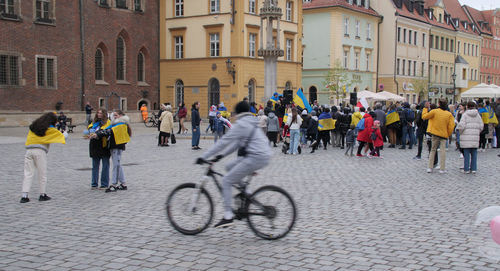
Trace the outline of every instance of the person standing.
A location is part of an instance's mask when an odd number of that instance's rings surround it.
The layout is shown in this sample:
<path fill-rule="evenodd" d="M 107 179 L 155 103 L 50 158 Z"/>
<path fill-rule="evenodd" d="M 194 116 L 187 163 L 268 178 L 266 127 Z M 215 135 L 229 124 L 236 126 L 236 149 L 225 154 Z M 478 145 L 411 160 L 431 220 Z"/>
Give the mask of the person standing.
<path fill-rule="evenodd" d="M 258 123 L 258 127 L 259 127 L 263 130 L 264 134 L 267 134 L 267 119 L 268 117 L 264 114 L 264 110 L 260 109 L 258 112 L 258 114 L 257 118 L 259 122 Z"/>
<path fill-rule="evenodd" d="M 65 138 L 67 137 L 67 133 L 62 133 L 55 128 L 55 124 L 57 123 L 57 116 L 52 112 L 44 114 L 33 122 L 29 127 L 29 130 L 25 144 L 26 152 L 24 162 L 24 178 L 22 188 L 22 197 L 19 203 L 26 203 L 30 201 L 28 196 L 32 183 L 33 179 L 37 176 L 39 183 L 39 188 L 40 192 L 39 201 L 47 201 L 52 198 L 46 195 L 47 172 L 47 155 L 51 143 L 60 143 L 65 144 Z"/>
<path fill-rule="evenodd" d="M 187 110 L 184 103 L 179 103 L 179 107 L 178 111 L 177 116 L 179 120 L 179 132 L 178 130 L 177 134 L 183 133 L 187 133 L 188 128 L 185 128 L 184 123 L 185 120 L 187 116 Z"/>
<path fill-rule="evenodd" d="M 171 105 L 166 105 L 168 106 L 164 106 L 165 110 L 161 115 L 159 119 L 161 123 L 160 126 L 160 146 L 168 147 L 168 140 L 170 137 L 171 133 L 173 133 L 173 125 L 174 127 L 172 109 Z"/>
<path fill-rule="evenodd" d="M 191 111 L 191 115 L 192 133 L 192 150 L 200 150 L 199 144 L 200 138 L 200 130 L 201 118 L 199 113 L 200 103 L 196 101 L 196 102 L 193 103 Z"/>
<path fill-rule="evenodd" d="M 373 117 L 369 114 L 364 114 L 363 118 L 364 120 L 364 129 L 360 131 L 359 131 L 357 139 L 360 144 L 359 144 L 356 156 L 359 157 L 363 157 L 364 155 L 360 154 L 366 144 L 368 144 L 370 151 L 373 151 L 373 144 L 371 139 L 372 127 L 374 122 Z M 368 156 L 370 156 L 369 153 Z"/>
<path fill-rule="evenodd" d="M 440 152 L 440 169 L 439 173 L 446 173 L 445 167 L 446 157 L 446 143 L 449 137 L 452 133 L 455 126 L 454 119 L 452 115 L 448 110 L 448 105 L 446 99 L 440 99 L 438 108 L 429 112 L 429 108 L 430 104 L 427 102 L 423 110 L 422 115 L 422 119 L 429 120 L 428 125 L 427 132 L 432 135 L 432 140 L 431 151 L 427 170 L 428 174 L 432 172 L 434 162 L 434 158 L 439 144 Z"/>
<path fill-rule="evenodd" d="M 94 138 L 90 138 L 89 143 L 89 154 L 92 159 L 92 170 L 91 189 L 93 190 L 98 189 L 99 172 L 99 168 L 102 161 L 101 180 L 101 189 L 107 189 L 109 184 L 109 170 L 110 162 L 109 160 L 111 155 L 107 140 L 108 139 L 104 137 L 100 139 Z M 98 109 L 92 123 L 88 125 L 88 129 L 90 134 L 94 134 L 101 129 L 105 129 L 109 127 L 111 123 L 108 117 L 106 109 Z"/>
<path fill-rule="evenodd" d="M 463 148 L 464 154 L 464 173 L 476 173 L 477 169 L 477 150 L 479 146 L 479 140 L 480 134 L 484 127 L 482 119 L 479 113 L 475 108 L 475 102 L 467 102 L 467 110 L 462 114 L 460 122 L 458 124 L 457 128 L 460 134 L 460 147 Z"/>
<path fill-rule="evenodd" d="M 500 120 L 500 98 L 497 98 L 496 103 L 494 109 L 497 120 Z M 496 137 L 497 138 L 496 143 L 496 148 L 500 148 L 500 124 L 498 124 L 495 129 Z"/>
<path fill-rule="evenodd" d="M 301 148 L 304 149 L 306 145 L 307 141 L 307 132 L 310 120 L 307 110 L 304 109 L 302 112 L 302 123 L 300 127 L 300 140 Z"/>
<path fill-rule="evenodd" d="M 427 127 L 427 120 L 423 120 L 422 117 L 422 111 L 425 105 L 426 101 L 423 101 L 419 106 L 417 112 L 416 111 L 415 125 L 417 126 L 416 135 L 418 144 L 417 147 L 417 154 L 413 159 L 417 160 L 421 160 L 421 155 L 423 147 L 424 138 L 426 133 Z"/>
<path fill-rule="evenodd" d="M 298 148 L 300 137 L 300 127 L 302 123 L 302 118 L 298 115 L 298 111 L 295 107 L 291 109 L 291 118 L 290 115 L 287 119 L 287 124 L 290 130 L 290 147 L 288 151 L 288 155 L 289 154 L 295 155 L 298 154 Z"/>
<path fill-rule="evenodd" d="M 221 112 L 216 112 L 216 116 L 213 122 L 214 136 L 214 142 L 216 142 L 224 135 L 226 126 L 229 130 L 231 128 L 231 124 L 229 120 L 228 120 L 223 117 L 222 116 Z"/>
<path fill-rule="evenodd" d="M 268 117 L 266 121 L 267 123 L 267 136 L 270 142 L 272 142 L 274 147 L 277 147 L 276 142 L 277 144 L 277 138 L 279 130 L 279 120 L 277 116 L 275 114 L 273 110 L 268 113 Z"/>
<path fill-rule="evenodd" d="M 102 129 L 96 132 L 96 133 L 90 137 L 100 139 L 105 137 L 109 138 L 109 145 L 113 166 L 112 184 L 105 191 L 106 193 L 111 192 L 116 192 L 116 190 L 127 190 L 126 182 L 122 165 L 121 164 L 121 160 L 122 154 L 125 149 L 125 146 L 130 140 L 132 133 L 129 123 L 129 117 L 125 115 L 123 111 L 119 110 L 115 110 L 113 113 L 113 121 L 111 122 L 111 126 L 106 129 Z M 117 186 L 119 181 L 121 185 Z"/>
<path fill-rule="evenodd" d="M 148 110 L 145 102 L 140 108 L 140 110 L 142 117 L 142 118 L 145 123 L 148 117 Z"/>
<path fill-rule="evenodd" d="M 90 102 L 87 102 L 85 107 L 86 115 L 86 121 L 87 125 L 91 124 L 92 120 L 91 116 L 93 108 L 92 107 L 90 104 Z"/>

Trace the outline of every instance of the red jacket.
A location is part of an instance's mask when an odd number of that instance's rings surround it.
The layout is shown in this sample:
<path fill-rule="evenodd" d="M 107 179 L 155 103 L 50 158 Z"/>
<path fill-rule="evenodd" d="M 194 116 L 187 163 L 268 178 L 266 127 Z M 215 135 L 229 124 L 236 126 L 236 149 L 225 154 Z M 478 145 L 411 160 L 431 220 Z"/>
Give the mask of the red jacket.
<path fill-rule="evenodd" d="M 373 128 L 372 131 L 376 133 L 377 137 L 375 141 L 373 141 L 374 147 L 380 147 L 384 145 L 383 139 L 380 129 Z"/>
<path fill-rule="evenodd" d="M 374 120 L 373 119 L 370 114 L 366 113 L 365 112 L 364 118 L 364 130 L 360 131 L 359 131 L 358 135 L 357 140 L 363 142 L 370 143 L 372 142 L 371 137 L 372 128 Z"/>
<path fill-rule="evenodd" d="M 184 106 L 183 108 L 179 109 L 178 116 L 178 118 L 185 118 L 187 115 L 187 110 Z"/>

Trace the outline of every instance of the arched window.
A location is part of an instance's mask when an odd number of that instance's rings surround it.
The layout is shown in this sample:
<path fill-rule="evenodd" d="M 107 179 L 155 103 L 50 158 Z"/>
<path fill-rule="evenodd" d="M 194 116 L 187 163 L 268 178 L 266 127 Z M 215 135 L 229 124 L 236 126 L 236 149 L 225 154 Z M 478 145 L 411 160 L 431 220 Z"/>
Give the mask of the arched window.
<path fill-rule="evenodd" d="M 117 41 L 116 42 L 116 79 L 119 80 L 125 80 L 125 62 L 126 52 L 125 43 L 122 37 L 118 37 Z"/>
<path fill-rule="evenodd" d="M 292 90 L 292 83 L 289 81 L 287 81 L 285 87 L 286 90 Z"/>
<path fill-rule="evenodd" d="M 208 103 L 208 107 L 209 109 L 211 105 L 219 105 L 220 101 L 220 84 L 218 79 L 214 78 L 211 78 L 208 85 L 209 89 L 208 90 L 208 99 L 209 105 Z"/>
<path fill-rule="evenodd" d="M 95 56 L 95 80 L 104 80 L 104 59 L 102 50 L 99 47 L 96 51 Z"/>
<path fill-rule="evenodd" d="M 141 52 L 140 51 L 137 57 L 137 78 L 138 82 L 145 82 L 145 58 L 143 53 Z"/>
<path fill-rule="evenodd" d="M 184 85 L 182 80 L 177 80 L 175 86 L 175 100 L 176 104 L 174 105 L 178 106 L 180 103 L 184 103 Z"/>
<path fill-rule="evenodd" d="M 255 80 L 251 79 L 248 83 L 248 96 L 249 102 L 255 102 L 255 91 L 256 85 Z"/>

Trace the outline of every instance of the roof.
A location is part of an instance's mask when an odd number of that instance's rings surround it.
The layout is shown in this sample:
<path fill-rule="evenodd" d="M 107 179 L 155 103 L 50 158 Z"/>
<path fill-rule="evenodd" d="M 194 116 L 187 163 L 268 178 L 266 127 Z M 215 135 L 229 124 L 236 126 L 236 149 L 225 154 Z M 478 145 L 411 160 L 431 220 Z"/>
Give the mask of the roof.
<path fill-rule="evenodd" d="M 486 18 L 487 13 L 486 12 L 482 12 L 476 9 L 466 5 L 462 6 L 469 14 L 473 21 L 482 33 L 488 34 L 492 34 L 491 29 L 490 27 L 486 27 L 484 24 L 482 28 L 479 22 L 489 22 Z"/>
<path fill-rule="evenodd" d="M 446 12 L 451 15 L 452 18 L 458 18 L 460 21 L 466 21 L 467 23 L 472 25 L 472 24 L 464 10 L 458 0 L 442 0 L 444 3 Z M 461 22 L 458 25 L 457 30 L 461 31 L 462 32 L 473 34 L 478 34 L 479 31 L 475 32 L 472 29 L 472 27 L 467 27 L 467 30 Z"/>
<path fill-rule="evenodd" d="M 302 6 L 303 10 L 307 10 L 320 8 L 337 7 L 341 7 L 354 11 L 363 13 L 374 16 L 381 17 L 377 12 L 370 7 L 368 9 L 363 6 L 353 5 L 355 4 L 350 4 L 345 0 L 311 0 L 311 2 L 304 2 Z"/>
<path fill-rule="evenodd" d="M 467 64 L 467 65 L 469 64 L 462 56 L 458 55 L 457 56 L 455 60 L 455 63 Z"/>
<path fill-rule="evenodd" d="M 398 8 L 398 6 L 395 2 L 395 5 L 394 5 L 397 11 L 398 15 L 412 19 L 420 21 L 425 23 L 429 23 L 424 11 L 424 14 L 422 15 L 419 14 L 416 8 L 416 5 L 414 5 L 413 11 L 410 11 L 404 2 L 401 7 L 402 8 Z"/>

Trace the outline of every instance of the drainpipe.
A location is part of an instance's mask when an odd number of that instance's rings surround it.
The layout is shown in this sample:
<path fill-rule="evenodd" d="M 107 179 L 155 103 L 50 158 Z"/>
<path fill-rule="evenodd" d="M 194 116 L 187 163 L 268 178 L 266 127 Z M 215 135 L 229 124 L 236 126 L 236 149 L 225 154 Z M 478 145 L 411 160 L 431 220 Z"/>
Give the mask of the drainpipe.
<path fill-rule="evenodd" d="M 79 6 L 80 28 L 80 44 L 81 66 L 81 84 L 80 97 L 80 106 L 82 111 L 84 110 L 85 98 L 85 61 L 84 44 L 85 38 L 84 31 L 84 27 L 83 6 L 83 0 L 79 0 Z"/>
<path fill-rule="evenodd" d="M 376 84 L 375 89 L 376 94 L 378 92 L 379 80 L 379 73 L 380 55 L 380 26 L 383 21 L 383 17 L 382 15 L 378 23 L 377 34 L 377 61 L 376 70 L 377 68 L 376 75 Z"/>
<path fill-rule="evenodd" d="M 431 65 L 430 61 L 431 57 L 430 58 L 431 49 L 430 42 L 428 44 L 428 83 L 427 90 L 428 96 L 427 94 L 427 99 L 429 102 L 429 92 L 431 83 L 430 76 L 431 78 L 430 69 Z M 432 31 L 430 28 L 429 30 L 429 42 L 430 40 L 432 35 Z"/>
<path fill-rule="evenodd" d="M 161 38 L 160 40 L 160 25 L 161 21 L 160 4 L 161 6 L 160 1 L 157 1 L 158 7 L 157 19 L 158 23 L 157 30 L 157 39 L 158 37 L 157 44 L 157 71 L 157 105 L 159 109 L 160 103 L 161 82 L 160 77 L 161 79 L 160 67 L 161 63 L 159 62 L 161 61 L 160 56 L 161 52 L 160 45 Z M 174 108 L 175 108 L 179 105 L 175 105 L 175 103 L 174 102 Z"/>
<path fill-rule="evenodd" d="M 394 40 L 395 40 L 395 60 L 397 63 L 397 44 L 398 40 L 397 39 L 397 25 L 398 19 L 396 19 L 395 29 L 396 37 Z M 395 64 L 394 75 L 394 79 L 393 77 L 394 82 L 396 85 L 397 95 L 399 95 L 399 84 L 397 80 L 396 79 L 397 72 L 395 70 L 397 67 Z"/>

